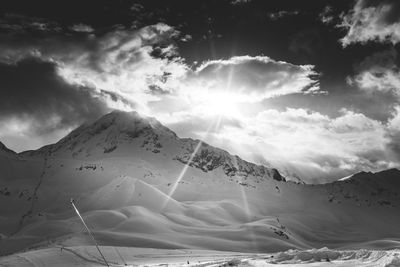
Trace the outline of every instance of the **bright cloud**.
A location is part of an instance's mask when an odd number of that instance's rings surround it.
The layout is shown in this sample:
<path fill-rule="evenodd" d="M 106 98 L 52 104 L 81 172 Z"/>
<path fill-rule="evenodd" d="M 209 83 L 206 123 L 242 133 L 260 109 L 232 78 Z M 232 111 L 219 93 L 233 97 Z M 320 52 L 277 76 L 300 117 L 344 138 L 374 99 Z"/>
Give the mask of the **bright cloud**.
<path fill-rule="evenodd" d="M 78 60 L 60 63 L 59 71 L 60 75 L 70 82 L 94 88 L 98 88 L 118 94 L 136 103 L 142 108 L 142 112 L 146 112 L 146 103 L 149 101 L 159 99 L 149 92 L 149 86 L 156 86 L 162 91 L 170 91 L 174 86 L 173 81 L 182 76 L 186 73 L 186 66 L 179 58 L 175 57 L 175 47 L 171 44 L 156 49 L 152 46 L 164 41 L 168 40 L 178 34 L 174 29 L 164 24 L 158 24 L 143 28 L 138 31 L 117 30 L 102 37 L 97 41 L 97 48 L 93 51 L 86 51 L 79 56 Z M 153 52 L 158 52 L 158 58 L 152 55 Z"/>
<path fill-rule="evenodd" d="M 393 49 L 380 52 L 375 54 L 363 60 L 356 68 L 357 74 L 353 77 L 348 79 L 351 84 L 355 83 L 360 89 L 370 93 L 380 92 L 385 93 L 391 93 L 396 96 L 400 96 L 400 72 L 398 67 L 396 63 L 396 59 L 398 55 L 397 51 Z"/>
<path fill-rule="evenodd" d="M 12 43 L 15 38 L 10 38 L 1 45 L 0 60 L 9 64 L 17 62 L 26 57 L 36 57 L 56 64 L 59 75 L 70 84 L 91 88 L 98 92 L 102 91 L 116 94 L 134 103 L 136 109 L 140 112 L 152 115 L 148 107 L 148 103 L 161 100 L 165 94 L 172 94 L 175 98 L 188 104 L 197 107 L 198 112 L 216 113 L 225 115 L 232 114 L 238 111 L 237 104 L 260 102 L 264 99 L 284 95 L 296 93 L 321 93 L 317 78 L 318 74 L 312 65 L 295 65 L 287 62 L 277 61 L 265 56 L 238 56 L 223 60 L 208 61 L 193 69 L 189 68 L 179 56 L 173 40 L 179 39 L 180 33 L 172 27 L 165 24 L 161 23 L 137 29 L 116 29 L 100 36 L 88 32 L 80 34 L 75 37 L 67 36 L 55 36 L 46 40 Z M 85 29 L 87 25 L 73 25 L 80 30 Z M 109 106 L 116 106 L 111 101 Z"/>
<path fill-rule="evenodd" d="M 297 93 L 313 93 L 318 92 L 319 88 L 317 77 L 318 73 L 314 71 L 314 66 L 310 65 L 296 65 L 281 61 L 276 61 L 266 56 L 237 56 L 226 60 L 216 60 L 205 62 L 194 71 L 187 80 L 195 87 L 202 88 L 208 88 L 213 91 L 222 92 L 229 92 L 229 94 L 236 94 L 249 102 L 257 102 L 267 98 L 283 95 Z"/>
<path fill-rule="evenodd" d="M 398 1 L 379 1 L 357 0 L 352 10 L 342 17 L 342 23 L 337 26 L 347 29 L 347 35 L 341 39 L 342 46 L 346 46 L 356 42 L 365 43 L 369 41 L 390 42 L 394 44 L 398 43 L 400 40 L 400 14 L 398 14 Z"/>
<path fill-rule="evenodd" d="M 160 115 L 161 120 L 176 131 L 180 136 L 193 136 L 203 139 L 212 144 L 237 154 L 251 161 L 269 164 L 289 173 L 294 171 L 306 181 L 322 181 L 321 178 L 328 179 L 334 179 L 348 175 L 356 171 L 367 170 L 375 171 L 395 165 L 395 160 L 385 152 L 389 141 L 388 136 L 389 124 L 387 125 L 350 110 L 342 110 L 340 116 L 333 118 L 320 113 L 305 109 L 288 109 L 281 111 L 273 109 L 264 109 L 255 116 L 243 116 L 239 118 L 224 118 L 217 123 L 215 118 L 209 115 L 186 113 L 178 113 L 171 116 L 176 119 L 172 121 Z"/>
<path fill-rule="evenodd" d="M 81 24 L 76 24 L 70 27 L 71 30 L 77 32 L 87 32 L 89 33 L 94 31 L 94 29 L 89 25 L 84 24 L 80 23 Z"/>

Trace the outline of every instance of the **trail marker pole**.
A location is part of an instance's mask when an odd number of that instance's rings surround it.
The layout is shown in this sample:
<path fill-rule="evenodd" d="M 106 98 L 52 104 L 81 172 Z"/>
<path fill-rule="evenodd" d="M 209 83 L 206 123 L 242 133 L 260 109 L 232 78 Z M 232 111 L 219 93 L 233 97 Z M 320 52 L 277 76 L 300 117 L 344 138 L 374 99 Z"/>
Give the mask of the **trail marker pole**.
<path fill-rule="evenodd" d="M 86 224 L 81 215 L 74 202 L 74 199 L 71 198 L 70 202 L 78 216 L 82 222 L 87 231 L 89 235 L 92 239 L 94 242 L 97 249 L 105 263 L 107 267 L 111 267 L 110 266 L 106 260 L 99 247 L 92 233 Z"/>

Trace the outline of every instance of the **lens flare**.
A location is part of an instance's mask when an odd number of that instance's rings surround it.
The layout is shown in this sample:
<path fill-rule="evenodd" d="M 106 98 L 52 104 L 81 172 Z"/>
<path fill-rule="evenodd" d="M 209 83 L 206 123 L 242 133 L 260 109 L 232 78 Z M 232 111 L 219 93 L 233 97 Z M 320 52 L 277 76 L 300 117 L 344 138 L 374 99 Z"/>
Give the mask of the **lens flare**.
<path fill-rule="evenodd" d="M 161 210 L 163 210 L 167 205 L 170 199 L 171 201 L 172 197 L 172 196 L 175 192 L 179 184 L 179 183 L 183 178 L 187 170 L 190 166 L 190 165 L 201 146 L 203 141 L 207 136 L 212 128 L 214 122 L 212 122 L 207 129 L 202 139 L 203 140 L 199 140 L 194 150 L 189 158 L 188 162 L 185 164 L 182 170 L 175 181 L 169 192 L 167 196 L 168 196 L 162 206 Z"/>

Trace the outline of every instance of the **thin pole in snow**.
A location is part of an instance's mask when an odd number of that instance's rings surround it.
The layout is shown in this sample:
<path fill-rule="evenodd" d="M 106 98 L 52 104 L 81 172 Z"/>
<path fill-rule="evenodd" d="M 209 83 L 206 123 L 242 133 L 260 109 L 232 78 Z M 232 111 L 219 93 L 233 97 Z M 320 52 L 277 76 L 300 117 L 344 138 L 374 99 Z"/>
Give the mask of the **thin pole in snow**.
<path fill-rule="evenodd" d="M 81 215 L 74 202 L 74 199 L 71 198 L 70 202 L 78 216 L 82 222 L 87 231 L 94 242 L 97 249 L 104 261 L 106 265 L 106 266 L 110 267 L 104 256 L 101 251 L 92 233 L 86 224 Z"/>
<path fill-rule="evenodd" d="M 122 256 L 119 252 L 117 248 L 115 246 L 114 248 L 115 250 L 118 255 L 123 262 L 126 267 L 127 265 L 127 264 Z"/>

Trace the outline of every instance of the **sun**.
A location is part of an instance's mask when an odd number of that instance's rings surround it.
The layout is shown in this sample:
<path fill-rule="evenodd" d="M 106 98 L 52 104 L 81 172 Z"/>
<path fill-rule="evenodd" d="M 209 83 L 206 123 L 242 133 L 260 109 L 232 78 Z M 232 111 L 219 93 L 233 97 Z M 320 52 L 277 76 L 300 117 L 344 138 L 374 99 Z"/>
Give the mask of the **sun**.
<path fill-rule="evenodd" d="M 228 91 L 217 91 L 207 90 L 207 92 L 200 94 L 196 95 L 196 109 L 202 113 L 213 116 L 231 117 L 235 117 L 240 116 L 241 112 L 240 109 L 239 104 L 243 99 L 239 95 L 232 93 Z"/>
<path fill-rule="evenodd" d="M 210 113 L 216 115 L 224 116 L 229 117 L 238 115 L 239 111 L 238 106 L 238 100 L 234 95 L 227 93 L 215 93 L 209 97 L 205 102 L 206 108 L 208 108 Z"/>

